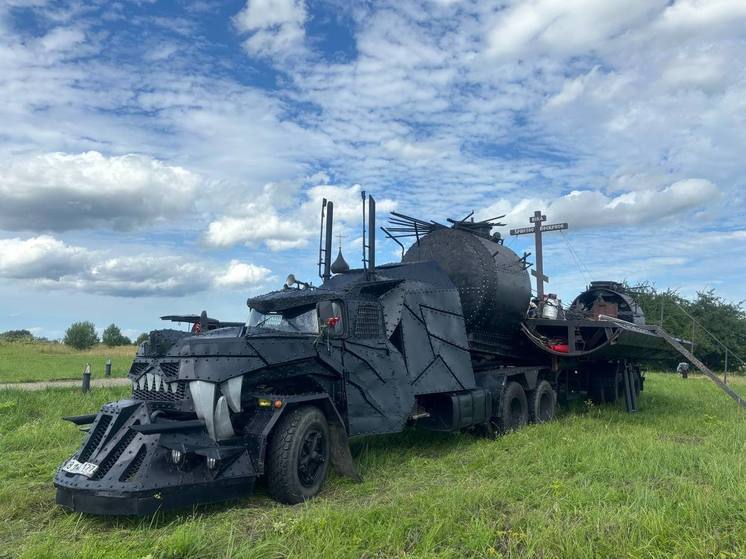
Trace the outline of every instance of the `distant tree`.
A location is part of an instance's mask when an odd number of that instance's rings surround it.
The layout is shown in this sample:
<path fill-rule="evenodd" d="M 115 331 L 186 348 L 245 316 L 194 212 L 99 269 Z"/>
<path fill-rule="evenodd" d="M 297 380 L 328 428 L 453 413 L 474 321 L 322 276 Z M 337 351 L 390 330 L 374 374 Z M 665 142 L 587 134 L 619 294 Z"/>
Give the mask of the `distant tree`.
<path fill-rule="evenodd" d="M 141 333 L 137 338 L 134 344 L 138 346 L 149 339 L 149 334 L 147 333 Z"/>
<path fill-rule="evenodd" d="M 69 346 L 79 350 L 87 349 L 98 343 L 99 339 L 95 329 L 95 325 L 91 321 L 75 322 L 65 331 L 64 343 Z"/>
<path fill-rule="evenodd" d="M 697 293 L 696 299 L 692 300 L 685 299 L 673 290 L 659 291 L 647 284 L 629 287 L 637 302 L 642 306 L 648 324 L 660 324 L 662 319 L 662 326 L 675 337 L 694 342 L 695 355 L 712 369 L 722 369 L 725 364 L 725 346 L 742 358 L 746 359 L 746 352 L 742 348 L 746 347 L 746 312 L 742 302 L 729 302 L 719 296 L 712 290 Z M 743 364 L 730 352 L 728 368 L 732 371 Z M 679 360 L 675 358 L 671 362 Z"/>
<path fill-rule="evenodd" d="M 0 340 L 4 341 L 13 342 L 28 342 L 36 340 L 32 333 L 28 330 L 24 329 L 18 330 L 11 330 L 0 333 Z"/>
<path fill-rule="evenodd" d="M 105 345 L 112 347 L 114 346 L 131 345 L 132 343 L 130 339 L 122 334 L 120 328 L 114 324 L 110 324 L 104 331 L 102 336 L 102 340 Z"/>

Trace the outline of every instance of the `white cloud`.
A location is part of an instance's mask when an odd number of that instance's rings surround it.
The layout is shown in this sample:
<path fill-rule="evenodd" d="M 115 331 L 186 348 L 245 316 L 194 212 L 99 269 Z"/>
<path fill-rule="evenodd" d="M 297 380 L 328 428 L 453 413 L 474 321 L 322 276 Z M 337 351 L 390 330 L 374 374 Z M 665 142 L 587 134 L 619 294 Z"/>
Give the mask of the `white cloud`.
<path fill-rule="evenodd" d="M 334 203 L 335 234 L 344 232 L 351 228 L 357 228 L 362 216 L 361 185 L 353 185 L 349 187 L 325 184 L 320 184 L 308 187 L 304 190 L 299 201 L 295 195 L 297 188 L 271 183 L 265 186 L 262 194 L 253 201 L 233 210 L 233 214 L 216 219 L 209 224 L 205 238 L 208 245 L 219 247 L 227 247 L 242 243 L 252 248 L 263 242 L 271 251 L 282 251 L 306 246 L 319 232 L 319 218 L 323 199 L 326 198 Z M 377 212 L 382 214 L 395 208 L 395 202 L 387 197 L 376 201 Z M 323 174 L 308 179 L 328 178 Z"/>
<path fill-rule="evenodd" d="M 383 145 L 385 149 L 399 157 L 412 160 L 426 160 L 435 156 L 437 152 L 434 148 L 424 145 L 420 145 L 416 143 L 407 142 L 397 138 L 386 141 Z"/>
<path fill-rule="evenodd" d="M 256 287 L 269 278 L 270 272 L 268 268 L 233 259 L 226 265 L 200 260 L 190 260 L 181 256 L 170 255 L 136 256 L 111 256 L 108 252 L 69 245 L 50 236 L 40 236 L 27 239 L 13 238 L 0 240 L 0 278 L 12 280 L 22 280 L 38 287 L 50 289 L 63 289 L 88 293 L 126 297 L 161 296 L 182 296 L 200 292 L 214 287 L 234 289 Z"/>
<path fill-rule="evenodd" d="M 86 250 L 80 247 L 71 247 L 50 236 L 44 235 L 25 240 L 17 238 L 0 239 L 0 276 L 15 279 L 25 279 L 42 278 L 52 280 L 58 280 L 64 276 L 78 273 L 90 265 L 92 261 L 91 254 Z"/>
<path fill-rule="evenodd" d="M 241 262 L 237 260 L 231 260 L 226 270 L 220 274 L 215 276 L 215 284 L 219 287 L 237 288 L 259 283 L 267 279 L 270 272 L 267 268 L 248 263 Z"/>
<path fill-rule="evenodd" d="M 181 167 L 168 165 L 149 157 L 135 154 L 107 157 L 95 151 L 78 154 L 52 153 L 14 158 L 0 165 L 0 196 L 4 202 L 0 206 L 0 230 L 67 230 L 101 228 L 126 229 L 180 216 L 191 207 L 196 189 L 201 181 L 196 175 Z"/>
<path fill-rule="evenodd" d="M 666 6 L 666 0 L 627 0 L 621 2 L 586 0 L 531 0 L 520 2 L 513 2 L 511 6 L 498 12 L 488 36 L 488 51 L 491 56 L 499 57 L 520 56 L 525 53 L 570 55 L 591 50 L 626 30 L 647 20 Z"/>
<path fill-rule="evenodd" d="M 739 25 L 739 21 L 746 17 L 746 3 L 742 0 L 679 0 L 667 7 L 663 14 L 660 24 L 663 28 L 682 30 L 690 30 L 694 28 L 707 28 L 711 30 L 715 27 L 722 24 Z"/>
<path fill-rule="evenodd" d="M 55 28 L 40 39 L 40 44 L 44 50 L 49 52 L 56 51 L 67 51 L 83 42 L 85 38 L 85 34 L 81 30 L 69 28 L 59 27 Z"/>
<path fill-rule="evenodd" d="M 568 221 L 572 229 L 580 229 L 592 227 L 605 228 L 620 226 L 656 223 L 671 217 L 699 210 L 718 200 L 720 193 L 719 189 L 710 181 L 702 179 L 686 179 L 674 183 L 660 190 L 631 191 L 612 196 L 593 190 L 573 191 L 566 195 L 553 199 L 526 198 L 514 203 L 503 199 L 478 212 L 478 217 L 483 218 L 506 214 L 502 221 L 512 226 L 523 227 L 528 225 L 528 219 L 535 210 L 541 210 L 547 215 L 550 222 Z"/>
<path fill-rule="evenodd" d="M 286 56 L 301 47 L 305 36 L 304 27 L 307 16 L 304 0 L 248 0 L 245 7 L 234 18 L 234 22 L 240 31 L 251 33 L 251 36 L 242 43 L 249 54 L 260 56 Z"/>

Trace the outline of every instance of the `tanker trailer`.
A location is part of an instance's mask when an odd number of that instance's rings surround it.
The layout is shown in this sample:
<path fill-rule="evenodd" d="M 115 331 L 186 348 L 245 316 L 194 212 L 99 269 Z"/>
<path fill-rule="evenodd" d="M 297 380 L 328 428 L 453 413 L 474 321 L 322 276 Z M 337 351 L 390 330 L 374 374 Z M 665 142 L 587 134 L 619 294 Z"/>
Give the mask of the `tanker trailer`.
<path fill-rule="evenodd" d="M 526 263 L 491 234 L 494 221 L 452 221 L 450 226 L 395 215 L 387 233 L 397 240 L 413 231 L 414 244 L 399 263 L 375 266 L 375 207 L 370 197 L 365 257 L 362 268 L 331 267 L 333 204 L 325 201 L 319 252 L 320 288 L 290 277 L 282 289 L 248 299 L 249 318 L 245 324 L 224 326 L 216 320 L 211 327 L 205 313 L 192 331 L 155 330 L 141 346 L 129 372 L 133 394 L 122 400 L 107 404 L 96 414 L 66 418 L 88 431 L 81 446 L 56 472 L 57 502 L 68 509 L 95 514 L 147 514 L 160 510 L 234 498 L 250 493 L 256 479 L 263 475 L 271 496 L 284 503 L 299 503 L 319 493 L 330 466 L 345 476 L 359 479 L 349 447 L 349 438 L 402 431 L 408 426 L 451 432 L 470 430 L 492 436 L 532 421 L 545 421 L 554 417 L 560 374 L 570 372 L 563 357 L 550 354 L 525 335 L 530 289 Z"/>

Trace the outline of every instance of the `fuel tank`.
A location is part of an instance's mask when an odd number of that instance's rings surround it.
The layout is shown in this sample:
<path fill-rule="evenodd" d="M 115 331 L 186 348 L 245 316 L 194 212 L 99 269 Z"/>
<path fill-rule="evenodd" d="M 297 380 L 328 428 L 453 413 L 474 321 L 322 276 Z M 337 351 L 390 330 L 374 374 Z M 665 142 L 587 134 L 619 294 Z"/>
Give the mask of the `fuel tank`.
<path fill-rule="evenodd" d="M 420 261 L 434 261 L 444 270 L 459 291 L 467 333 L 479 337 L 483 334 L 500 338 L 509 338 L 519 331 L 529 305 L 531 294 L 530 279 L 522 261 L 513 251 L 496 241 L 493 237 L 455 228 L 441 228 L 433 231 L 422 237 L 407 250 L 402 259 L 404 263 Z"/>

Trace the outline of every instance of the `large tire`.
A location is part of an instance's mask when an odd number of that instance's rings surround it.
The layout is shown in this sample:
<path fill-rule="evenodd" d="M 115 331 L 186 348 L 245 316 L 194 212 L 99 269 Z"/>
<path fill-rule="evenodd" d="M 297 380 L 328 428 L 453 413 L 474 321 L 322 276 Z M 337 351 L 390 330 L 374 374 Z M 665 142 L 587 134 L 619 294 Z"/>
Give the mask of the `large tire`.
<path fill-rule="evenodd" d="M 318 408 L 311 406 L 303 406 L 286 413 L 274 428 L 271 435 L 268 450 L 266 478 L 270 494 L 278 501 L 289 504 L 296 504 L 312 498 L 320 492 L 326 477 L 329 462 L 330 444 L 329 428 L 325 416 Z"/>
<path fill-rule="evenodd" d="M 528 402 L 529 420 L 533 423 L 542 423 L 553 419 L 556 411 L 556 393 L 547 380 L 540 381 L 535 390 L 531 391 L 528 396 Z"/>
<path fill-rule="evenodd" d="M 520 383 L 516 382 L 509 382 L 503 394 L 502 407 L 502 413 L 499 423 L 502 431 L 506 432 L 518 429 L 523 426 L 528 422 L 528 405 L 525 393 Z"/>
<path fill-rule="evenodd" d="M 593 402 L 600 405 L 614 403 L 619 399 L 621 392 L 620 387 L 621 375 L 616 372 L 611 374 L 595 374 L 591 379 L 589 394 Z"/>

